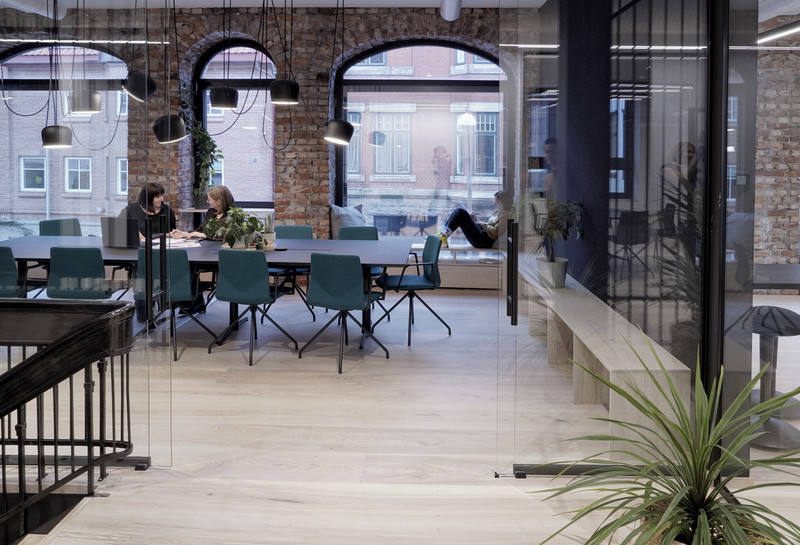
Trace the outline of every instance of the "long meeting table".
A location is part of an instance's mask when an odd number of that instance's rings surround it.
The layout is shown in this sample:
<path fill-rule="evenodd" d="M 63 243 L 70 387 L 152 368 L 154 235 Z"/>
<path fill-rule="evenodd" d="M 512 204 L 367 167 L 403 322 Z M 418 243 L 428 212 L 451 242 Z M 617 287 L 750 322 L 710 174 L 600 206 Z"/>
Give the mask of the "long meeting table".
<path fill-rule="evenodd" d="M 264 251 L 268 265 L 278 268 L 309 267 L 312 253 L 323 253 L 357 255 L 366 272 L 372 267 L 401 267 L 406 264 L 414 239 L 403 237 L 387 237 L 379 240 L 297 239 L 276 239 L 276 249 Z M 50 247 L 97 247 L 101 249 L 104 262 L 110 266 L 127 265 L 136 266 L 138 259 L 138 248 L 112 248 L 103 246 L 102 237 L 80 236 L 27 236 L 0 241 L 0 246 L 10 247 L 18 264 L 19 282 L 25 282 L 30 263 L 47 263 L 50 258 Z M 195 244 L 188 244 L 179 239 L 174 246 L 186 249 L 190 264 L 215 266 L 218 262 L 218 253 L 223 244 L 219 241 L 200 240 Z M 372 323 L 369 308 L 364 313 L 365 325 Z M 172 239 L 167 239 L 169 246 Z"/>

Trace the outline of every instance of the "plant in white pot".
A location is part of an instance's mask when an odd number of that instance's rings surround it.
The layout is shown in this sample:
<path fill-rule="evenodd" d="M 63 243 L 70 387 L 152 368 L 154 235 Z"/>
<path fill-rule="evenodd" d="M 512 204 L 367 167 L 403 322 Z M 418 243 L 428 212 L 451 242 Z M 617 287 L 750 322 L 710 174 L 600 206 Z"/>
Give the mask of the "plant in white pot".
<path fill-rule="evenodd" d="M 759 435 L 761 426 L 800 392 L 798 388 L 754 406 L 750 404 L 750 392 L 758 385 L 766 367 L 761 369 L 724 409 L 722 389 L 724 370 L 706 393 L 699 374 L 695 374 L 693 399 L 683 399 L 665 367 L 648 341 L 656 366 L 646 364 L 641 355 L 636 354 L 649 380 L 644 388 L 631 383 L 617 384 L 575 363 L 621 397 L 629 406 L 629 420 L 597 418 L 610 427 L 609 433 L 574 438 L 602 443 L 605 450 L 569 465 L 597 464 L 597 468 L 585 471 L 562 485 L 545 491 L 549 499 L 575 492 L 588 491 L 597 493 L 597 498 L 586 506 L 574 511 L 571 520 L 541 543 L 547 543 L 577 522 L 590 515 L 605 514 L 603 522 L 583 543 L 587 545 L 605 545 L 614 535 L 619 543 L 633 545 L 792 545 L 800 543 L 800 526 L 775 512 L 761 502 L 746 498 L 748 492 L 771 487 L 800 485 L 800 450 L 781 452 L 772 456 L 742 457 L 750 442 Z M 737 477 L 746 477 L 754 470 L 774 470 L 789 482 L 771 479 L 737 481 Z"/>
<path fill-rule="evenodd" d="M 580 238 L 582 234 L 581 226 L 583 217 L 583 210 L 581 205 L 574 201 L 556 201 L 548 198 L 545 203 L 547 209 L 538 213 L 534 208 L 534 230 L 543 237 L 540 245 L 537 249 L 545 248 L 546 257 L 537 258 L 537 268 L 540 280 L 544 286 L 552 288 L 564 288 L 567 266 L 567 259 L 555 257 L 555 243 L 556 239 L 568 240 L 572 231 L 575 233 L 576 238 Z"/>
<path fill-rule="evenodd" d="M 262 233 L 264 225 L 254 214 L 246 212 L 238 207 L 231 207 L 223 218 L 213 218 L 209 223 L 209 228 L 214 233 L 212 238 L 224 240 L 230 248 L 250 248 L 263 249 Z"/>
<path fill-rule="evenodd" d="M 276 238 L 276 234 L 274 228 L 274 219 L 272 214 L 268 214 L 265 218 L 264 225 L 264 230 L 262 234 L 263 244 L 263 248 L 265 251 L 274 249 L 276 247 L 275 242 Z"/>

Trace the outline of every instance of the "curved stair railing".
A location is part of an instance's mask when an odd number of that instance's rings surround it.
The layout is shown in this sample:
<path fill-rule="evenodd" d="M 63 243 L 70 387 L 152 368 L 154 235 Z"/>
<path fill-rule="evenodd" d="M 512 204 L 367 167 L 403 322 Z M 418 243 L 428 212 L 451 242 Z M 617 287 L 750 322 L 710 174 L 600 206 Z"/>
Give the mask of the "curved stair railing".
<path fill-rule="evenodd" d="M 13 299 L 0 299 L 0 342 L 6 361 L 0 369 L 0 540 L 4 543 L 13 543 L 29 531 L 29 515 L 41 501 L 58 492 L 85 490 L 86 495 L 94 494 L 97 470 L 101 480 L 106 476 L 107 466 L 117 464 L 132 452 L 129 353 L 133 344 L 133 307 L 131 303 L 115 301 L 68 301 Z"/>

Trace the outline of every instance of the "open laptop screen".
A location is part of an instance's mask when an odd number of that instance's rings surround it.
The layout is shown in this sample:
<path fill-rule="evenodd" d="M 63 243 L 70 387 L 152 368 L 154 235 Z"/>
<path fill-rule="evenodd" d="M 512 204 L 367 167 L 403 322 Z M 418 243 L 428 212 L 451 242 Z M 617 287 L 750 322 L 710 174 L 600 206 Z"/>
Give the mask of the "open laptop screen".
<path fill-rule="evenodd" d="M 102 242 L 104 247 L 117 248 L 139 248 L 139 240 L 138 223 L 136 219 L 129 218 L 109 217 L 101 217 Z"/>

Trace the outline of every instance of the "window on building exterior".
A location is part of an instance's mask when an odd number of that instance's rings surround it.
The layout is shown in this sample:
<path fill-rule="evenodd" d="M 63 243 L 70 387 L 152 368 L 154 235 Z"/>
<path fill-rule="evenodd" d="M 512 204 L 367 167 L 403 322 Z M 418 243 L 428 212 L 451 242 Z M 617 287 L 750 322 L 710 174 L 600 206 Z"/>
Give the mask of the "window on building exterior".
<path fill-rule="evenodd" d="M 65 178 L 66 190 L 70 192 L 87 192 L 91 191 L 91 159 L 87 157 L 67 157 L 65 167 Z"/>
<path fill-rule="evenodd" d="M 386 53 L 384 52 L 372 56 L 365 59 L 356 65 L 369 66 L 382 66 L 386 65 Z"/>
<path fill-rule="evenodd" d="M 117 193 L 123 195 L 128 195 L 128 158 L 117 158 Z"/>
<path fill-rule="evenodd" d="M 411 166 L 411 115 L 406 113 L 379 113 L 375 125 L 376 131 L 379 131 L 385 135 L 385 141 L 382 146 L 376 147 L 375 156 L 375 172 L 383 174 L 410 174 Z"/>
<path fill-rule="evenodd" d="M 400 47 L 383 51 L 386 65 L 382 71 L 370 71 L 361 63 L 352 65 L 344 74 L 343 99 L 350 122 L 358 121 L 353 139 L 346 152 L 347 166 L 343 173 L 344 205 L 353 206 L 361 204 L 368 223 L 378 226 L 380 235 L 415 235 L 433 233 L 455 206 L 469 207 L 478 215 L 488 217 L 493 208 L 493 195 L 503 184 L 499 167 L 503 153 L 503 99 L 499 83 L 506 78 L 495 62 L 481 63 L 479 70 L 470 70 L 475 53 L 442 45 L 431 44 Z M 469 111 L 475 116 L 475 124 L 464 130 L 459 130 L 457 119 Z"/>
<path fill-rule="evenodd" d="M 216 163 L 211 181 L 214 186 L 223 184 L 230 189 L 236 201 L 244 201 L 266 207 L 273 207 L 275 130 L 274 126 L 275 110 L 270 100 L 268 89 L 270 81 L 275 78 L 275 66 L 263 51 L 248 42 L 243 42 L 215 52 L 206 61 L 201 61 L 199 77 L 196 81 L 199 94 L 202 98 L 198 115 L 225 159 Z M 219 85 L 234 86 L 238 92 L 238 107 L 232 110 L 221 110 L 210 106 L 210 88 Z"/>
<path fill-rule="evenodd" d="M 361 119 L 361 114 L 357 112 L 348 112 L 347 117 L 347 121 L 354 125 L 354 133 L 347 148 L 347 171 L 348 175 L 354 175 L 359 173 L 360 165 L 360 159 L 362 142 Z"/>
<path fill-rule="evenodd" d="M 213 173 L 210 178 L 210 185 L 215 186 L 220 185 L 224 185 L 224 159 L 218 159 L 213 162 Z"/>
<path fill-rule="evenodd" d="M 125 94 L 121 92 L 120 83 L 129 72 L 125 62 L 104 51 L 68 45 L 49 47 L 34 47 L 6 56 L 0 55 L 0 76 L 3 88 L 3 119 L 0 123 L 0 140 L 7 145 L 0 157 L 0 172 L 7 173 L 8 180 L 20 180 L 10 186 L 9 206 L 3 210 L 7 219 L 24 223 L 35 232 L 39 218 L 79 217 L 86 233 L 99 233 L 98 207 L 104 207 L 104 214 L 115 215 L 128 203 L 127 190 L 120 192 L 117 158 L 128 157 L 128 124 Z M 101 94 L 101 112 L 93 114 L 70 114 L 68 98 L 78 84 L 87 86 Z M 54 121 L 73 130 L 72 148 L 46 150 L 41 149 L 41 129 Z M 47 191 L 47 199 L 15 199 L 14 195 Z M 84 199 L 63 198 L 67 193 L 91 192 L 91 205 Z M 58 59 L 57 71 L 50 71 L 50 58 Z M 92 174 L 104 181 L 91 187 Z M 48 92 L 53 76 L 55 92 Z M 97 171 L 90 173 L 87 165 L 92 165 Z"/>
<path fill-rule="evenodd" d="M 22 157 L 20 161 L 21 167 L 21 189 L 24 191 L 45 191 L 46 187 L 46 161 L 44 157 Z"/>
<path fill-rule="evenodd" d="M 128 116 L 129 96 L 126 92 L 122 91 L 117 91 L 117 113 L 122 116 Z"/>

